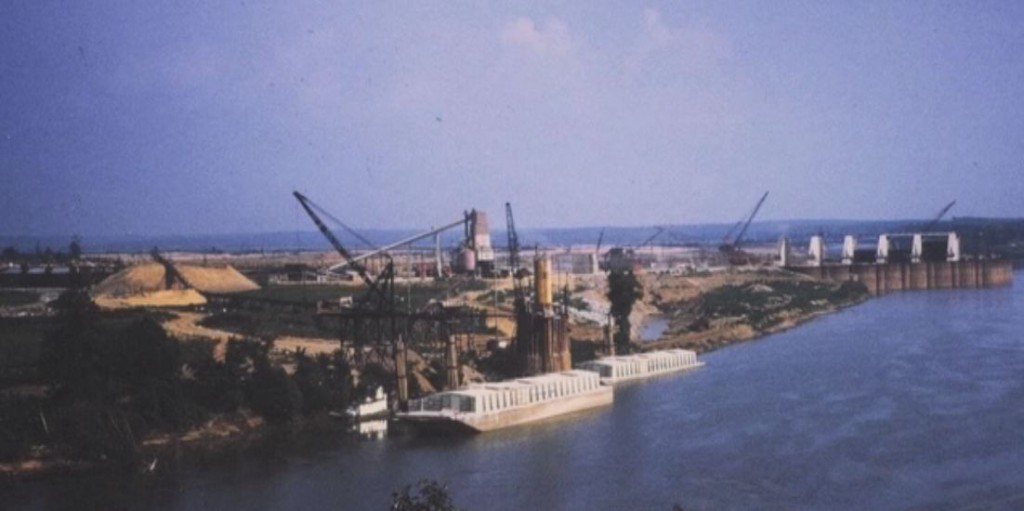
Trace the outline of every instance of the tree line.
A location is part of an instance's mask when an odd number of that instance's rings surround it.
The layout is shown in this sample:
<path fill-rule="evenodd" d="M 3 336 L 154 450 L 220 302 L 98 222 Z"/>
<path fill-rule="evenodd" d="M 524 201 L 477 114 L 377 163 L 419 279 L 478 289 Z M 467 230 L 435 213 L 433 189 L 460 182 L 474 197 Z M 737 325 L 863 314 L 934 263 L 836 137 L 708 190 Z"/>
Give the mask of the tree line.
<path fill-rule="evenodd" d="M 272 343 L 254 339 L 235 339 L 228 341 L 223 361 L 214 356 L 214 344 L 207 341 L 180 341 L 168 335 L 150 314 L 125 324 L 112 325 L 101 320 L 101 313 L 84 289 L 68 289 L 52 305 L 56 311 L 55 327 L 43 340 L 37 378 L 47 389 L 44 396 L 9 395 L 0 398 L 0 461 L 17 461 L 41 450 L 59 459 L 128 463 L 136 463 L 142 439 L 153 433 L 180 433 L 198 427 L 217 415 L 251 410 L 273 424 L 287 423 L 297 418 L 346 407 L 351 396 L 350 366 L 341 352 L 311 357 L 302 352 L 296 354 L 291 375 L 269 359 Z"/>

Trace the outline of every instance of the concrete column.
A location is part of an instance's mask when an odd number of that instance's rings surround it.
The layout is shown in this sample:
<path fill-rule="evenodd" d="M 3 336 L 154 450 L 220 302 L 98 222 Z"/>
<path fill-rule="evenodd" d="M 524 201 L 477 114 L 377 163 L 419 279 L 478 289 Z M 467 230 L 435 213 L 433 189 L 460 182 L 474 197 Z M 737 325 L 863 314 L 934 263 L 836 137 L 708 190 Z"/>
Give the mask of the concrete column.
<path fill-rule="evenodd" d="M 961 259 L 961 244 L 959 236 L 956 232 L 950 232 L 948 236 L 947 247 L 947 261 L 952 262 L 959 262 Z"/>
<path fill-rule="evenodd" d="M 408 411 L 409 394 L 408 389 L 407 362 L 407 353 L 404 344 L 400 337 L 394 348 L 395 352 L 394 355 L 396 371 L 396 391 L 399 408 L 402 411 Z"/>
<path fill-rule="evenodd" d="M 922 258 L 923 250 L 923 237 L 921 233 L 913 234 L 911 254 L 911 263 L 920 263 Z"/>
<path fill-rule="evenodd" d="M 454 390 L 459 388 L 460 384 L 458 355 L 457 346 L 455 340 L 451 334 L 446 329 L 446 356 L 445 360 L 446 364 L 446 390 Z"/>
<path fill-rule="evenodd" d="M 842 253 L 842 264 L 848 265 L 852 265 L 855 259 L 855 254 L 857 246 L 857 241 L 855 237 L 851 235 L 846 235 L 844 238 Z"/>
<path fill-rule="evenodd" d="M 881 264 L 887 263 L 889 254 L 890 244 L 889 235 L 884 234 L 879 236 L 879 237 L 876 255 L 876 263 Z"/>
<path fill-rule="evenodd" d="M 441 253 L 439 233 L 434 235 L 435 264 L 436 278 L 440 279 L 442 275 L 443 266 Z"/>
<path fill-rule="evenodd" d="M 784 268 L 790 266 L 789 254 L 790 256 L 790 240 L 786 237 L 781 237 L 779 244 L 779 266 Z"/>
<path fill-rule="evenodd" d="M 808 255 L 810 256 L 809 264 L 814 267 L 821 267 L 825 258 L 825 246 L 823 237 L 820 235 L 815 235 L 811 237 Z"/>

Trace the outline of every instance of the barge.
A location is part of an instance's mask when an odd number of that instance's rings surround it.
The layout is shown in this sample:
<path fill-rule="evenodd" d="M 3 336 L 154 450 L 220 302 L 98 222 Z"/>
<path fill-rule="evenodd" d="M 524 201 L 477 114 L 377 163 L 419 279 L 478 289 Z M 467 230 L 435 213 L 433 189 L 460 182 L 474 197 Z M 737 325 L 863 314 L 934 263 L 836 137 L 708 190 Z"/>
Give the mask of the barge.
<path fill-rule="evenodd" d="M 600 376 L 593 371 L 570 370 L 562 372 L 490 383 L 474 384 L 461 389 L 433 394 L 410 402 L 408 412 L 397 413 L 397 418 L 416 429 L 445 432 L 480 433 L 524 424 L 611 404 L 613 400 L 613 388 L 601 384 Z"/>
<path fill-rule="evenodd" d="M 695 351 L 681 349 L 654 351 L 632 355 L 604 357 L 599 359 L 578 364 L 579 369 L 593 372 L 598 374 L 602 383 L 608 385 L 697 368 L 703 366 L 703 362 L 697 360 Z"/>

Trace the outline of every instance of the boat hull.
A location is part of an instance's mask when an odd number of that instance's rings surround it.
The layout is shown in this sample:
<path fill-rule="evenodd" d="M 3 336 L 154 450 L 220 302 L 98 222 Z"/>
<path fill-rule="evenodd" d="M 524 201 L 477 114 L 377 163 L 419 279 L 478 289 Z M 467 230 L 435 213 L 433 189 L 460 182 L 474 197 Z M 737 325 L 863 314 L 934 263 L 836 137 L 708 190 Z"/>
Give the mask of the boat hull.
<path fill-rule="evenodd" d="M 705 362 L 697 362 L 697 363 L 685 366 L 654 371 L 650 371 L 632 375 L 620 377 L 601 377 L 601 383 L 605 385 L 614 385 L 638 381 L 676 373 L 690 371 L 704 366 Z"/>
<path fill-rule="evenodd" d="M 564 415 L 609 405 L 613 403 L 613 391 L 611 387 L 602 386 L 593 390 L 559 399 L 550 400 L 488 413 L 456 413 L 443 415 L 434 413 L 411 412 L 398 414 L 398 419 L 423 432 L 457 434 L 470 434 L 487 432 L 545 420 Z"/>

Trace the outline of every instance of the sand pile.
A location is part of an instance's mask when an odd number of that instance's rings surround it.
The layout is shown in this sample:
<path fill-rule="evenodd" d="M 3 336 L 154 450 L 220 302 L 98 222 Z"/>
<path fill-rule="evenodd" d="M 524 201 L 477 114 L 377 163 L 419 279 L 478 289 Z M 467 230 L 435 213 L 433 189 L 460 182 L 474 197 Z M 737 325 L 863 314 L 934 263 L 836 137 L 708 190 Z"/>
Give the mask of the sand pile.
<path fill-rule="evenodd" d="M 175 281 L 174 289 L 166 290 L 166 270 L 162 264 L 154 262 L 129 267 L 109 277 L 98 284 L 93 290 L 93 295 L 98 304 L 116 307 L 147 306 L 180 306 L 207 303 L 202 293 L 221 294 L 236 293 L 260 289 L 258 285 L 230 266 L 210 267 L 179 264 L 175 266 L 186 282 L 186 287 Z"/>
<path fill-rule="evenodd" d="M 93 291 L 94 296 L 125 297 L 144 293 L 164 290 L 165 272 L 163 265 L 156 263 L 147 263 L 129 267 L 112 275 L 96 285 Z"/>
<path fill-rule="evenodd" d="M 116 296 L 112 295 L 96 295 L 94 299 L 95 303 L 102 308 L 109 309 L 144 307 L 182 307 L 206 304 L 207 300 L 202 294 L 193 289 L 173 289 Z"/>
<path fill-rule="evenodd" d="M 203 293 L 224 294 L 251 291 L 261 289 L 257 284 L 246 277 L 231 266 L 219 267 L 214 267 L 183 265 L 176 265 L 177 269 L 191 286 Z"/>

